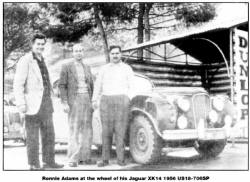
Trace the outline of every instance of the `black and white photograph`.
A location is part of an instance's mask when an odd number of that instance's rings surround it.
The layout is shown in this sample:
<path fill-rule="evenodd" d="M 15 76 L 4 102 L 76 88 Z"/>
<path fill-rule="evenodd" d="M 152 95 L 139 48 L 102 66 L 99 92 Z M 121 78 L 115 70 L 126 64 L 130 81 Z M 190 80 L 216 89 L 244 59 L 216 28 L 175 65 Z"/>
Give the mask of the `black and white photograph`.
<path fill-rule="evenodd" d="M 155 176 L 155 178 L 107 179 L 100 180 L 159 181 L 186 181 L 209 180 L 209 173 L 205 175 L 204 171 L 249 171 L 249 57 L 248 53 L 249 9 L 249 2 L 170 2 L 166 1 L 126 2 L 7 2 L 2 2 L 2 72 L 3 78 L 2 87 L 2 173 L 21 171 L 27 174 L 35 174 L 30 171 L 38 171 L 42 175 L 49 171 L 61 174 L 70 171 L 98 172 L 125 171 L 129 172 L 140 171 L 180 171 L 200 171 L 202 175 L 198 178 L 191 176 L 182 179 L 175 176 Z M 40 181 L 53 180 L 45 177 Z M 69 178 L 64 180 L 79 180 Z"/>

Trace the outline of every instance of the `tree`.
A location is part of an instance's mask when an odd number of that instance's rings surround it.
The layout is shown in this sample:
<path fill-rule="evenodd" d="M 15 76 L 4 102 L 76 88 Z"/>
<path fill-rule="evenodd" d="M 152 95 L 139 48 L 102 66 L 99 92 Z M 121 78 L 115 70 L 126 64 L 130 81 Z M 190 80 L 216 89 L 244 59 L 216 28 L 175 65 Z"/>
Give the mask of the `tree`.
<path fill-rule="evenodd" d="M 53 9 L 55 17 L 59 19 L 60 23 L 56 25 L 46 27 L 44 30 L 45 34 L 57 42 L 75 42 L 81 39 L 81 37 L 85 35 L 94 34 L 101 37 L 107 62 L 109 62 L 108 48 L 109 42 L 107 38 L 107 32 L 110 32 L 109 25 L 115 25 L 129 22 L 136 27 L 132 28 L 126 27 L 128 25 L 124 25 L 120 30 L 137 30 L 137 43 L 142 43 L 145 41 L 149 41 L 151 37 L 151 32 L 155 33 L 152 28 L 160 29 L 165 27 L 154 27 L 151 25 L 162 24 L 168 20 L 164 20 L 165 17 L 174 15 L 179 20 L 183 20 L 187 26 L 212 19 L 214 15 L 211 7 L 209 10 L 210 5 L 202 3 L 46 3 L 45 6 L 54 6 L 49 10 Z M 138 58 L 143 58 L 143 51 L 138 49 Z M 147 52 L 146 57 L 150 57 L 150 52 Z M 156 23 L 153 19 L 161 20 Z M 98 28 L 98 33 L 94 30 Z M 198 16 L 194 15 L 198 14 Z"/>
<path fill-rule="evenodd" d="M 176 14 L 175 13 L 177 20 L 183 20 L 186 24 L 188 26 L 194 25 L 194 24 L 206 22 L 214 18 L 216 14 L 215 9 L 215 8 L 212 4 L 208 3 L 196 3 L 195 6 L 193 6 L 190 8 L 191 5 L 194 5 L 194 3 L 185 3 L 177 5 L 178 8 Z"/>
<path fill-rule="evenodd" d="M 145 41 L 149 41 L 150 39 L 150 21 L 149 14 L 151 9 L 153 5 L 153 3 L 145 3 L 144 19 L 144 21 L 145 27 L 144 25 L 145 31 Z"/>
<path fill-rule="evenodd" d="M 104 26 L 117 21 L 123 22 L 126 21 L 131 21 L 133 17 L 133 8 L 130 8 L 130 3 L 55 3 L 45 4 L 41 3 L 41 6 L 45 7 L 45 8 L 53 6 L 53 10 L 51 13 L 59 19 L 60 23 L 56 25 L 43 28 L 43 32 L 49 37 L 58 42 L 74 42 L 79 41 L 82 36 L 86 35 L 97 27 L 103 41 L 104 52 L 106 57 L 106 61 L 109 62 L 108 45 L 108 41 L 106 37 L 105 28 Z"/>
<path fill-rule="evenodd" d="M 131 3 L 93 3 L 95 18 L 97 25 L 101 34 L 102 40 L 103 40 L 104 50 L 107 62 L 109 62 L 108 43 L 107 37 L 105 31 L 103 27 L 103 24 L 109 25 L 115 22 L 125 23 L 123 22 L 131 22 L 135 16 L 135 10 L 132 5 Z M 98 12 L 100 16 L 96 16 Z"/>
<path fill-rule="evenodd" d="M 185 23 L 186 26 L 189 26 L 209 21 L 215 17 L 215 8 L 213 4 L 207 3 L 139 3 L 139 10 L 137 30 L 138 36 L 137 43 L 142 43 L 150 40 L 151 36 L 151 30 L 152 29 L 151 25 L 157 25 L 166 23 L 174 19 L 167 19 L 174 14 L 175 19 L 180 20 Z M 137 54 L 139 59 L 143 59 L 143 49 L 139 49 Z M 150 60 L 150 50 L 147 50 L 145 57 Z M 161 27 L 153 27 L 159 29 L 166 28 L 163 26 Z M 156 19 L 160 21 L 152 23 Z M 151 10 L 151 15 L 150 13 Z"/>
<path fill-rule="evenodd" d="M 145 3 L 139 3 L 139 9 L 138 22 L 137 31 L 138 35 L 137 42 L 139 44 L 144 42 L 144 30 L 143 19 L 145 8 Z M 141 49 L 139 49 L 137 55 L 137 56 L 140 60 L 143 56 L 143 50 Z"/>
<path fill-rule="evenodd" d="M 99 6 L 94 4 L 93 8 L 94 10 L 95 21 L 97 25 L 101 35 L 104 47 L 104 51 L 106 59 L 106 62 L 110 62 L 109 53 L 108 47 L 108 43 L 105 31 L 104 30 L 102 22 L 99 13 L 100 15 L 100 9 L 97 7 Z"/>
<path fill-rule="evenodd" d="M 138 36 L 137 43 L 143 43 L 144 41 L 144 34 L 145 36 L 145 41 L 149 41 L 150 39 L 150 23 L 149 14 L 150 10 L 152 7 L 153 3 L 139 3 L 139 10 L 138 19 L 137 17 L 138 23 L 137 30 Z M 143 50 L 141 49 L 139 49 L 137 54 L 139 59 L 142 59 L 143 57 Z M 150 52 L 146 52 L 146 57 L 149 58 L 150 58 Z"/>
<path fill-rule="evenodd" d="M 145 26 L 144 27 L 145 29 L 145 42 L 150 41 L 150 24 L 149 13 L 153 5 L 153 3 L 146 3 L 145 5 L 144 20 L 145 24 L 144 22 Z M 149 53 L 151 52 L 147 51 L 145 56 L 146 56 L 147 59 L 150 59 L 151 54 Z"/>
<path fill-rule="evenodd" d="M 32 27 L 34 23 L 38 18 L 38 12 L 34 11 L 30 11 L 24 4 L 18 3 L 4 3 L 4 32 L 3 36 L 4 40 L 4 69 L 6 66 L 6 60 L 9 56 L 11 54 L 14 52 L 24 52 L 28 50 L 29 46 L 29 42 L 30 34 L 32 33 L 33 29 Z"/>

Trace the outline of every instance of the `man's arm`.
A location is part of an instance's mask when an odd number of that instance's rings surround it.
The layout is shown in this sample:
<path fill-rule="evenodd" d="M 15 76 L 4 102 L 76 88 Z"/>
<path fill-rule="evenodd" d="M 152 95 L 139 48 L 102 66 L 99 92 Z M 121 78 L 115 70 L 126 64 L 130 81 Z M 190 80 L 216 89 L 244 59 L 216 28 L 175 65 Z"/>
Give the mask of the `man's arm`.
<path fill-rule="evenodd" d="M 102 68 L 99 72 L 96 80 L 95 83 L 94 91 L 92 100 L 93 104 L 94 105 L 95 105 L 94 108 L 96 108 L 95 106 L 96 106 L 98 101 L 99 101 L 102 91 L 102 84 L 104 83 L 102 83 L 104 72 L 104 68 Z"/>
<path fill-rule="evenodd" d="M 88 74 L 88 80 L 91 94 L 90 92 L 90 95 L 92 99 L 94 89 L 93 76 L 91 70 L 89 66 L 86 66 L 86 67 Z"/>
<path fill-rule="evenodd" d="M 27 79 L 29 69 L 28 58 L 25 56 L 18 61 L 16 68 L 16 72 L 15 74 L 13 86 L 14 90 L 14 94 L 16 102 L 17 107 L 18 107 L 21 112 L 25 113 L 27 108 L 26 107 L 25 96 L 24 94 L 26 81 Z"/>

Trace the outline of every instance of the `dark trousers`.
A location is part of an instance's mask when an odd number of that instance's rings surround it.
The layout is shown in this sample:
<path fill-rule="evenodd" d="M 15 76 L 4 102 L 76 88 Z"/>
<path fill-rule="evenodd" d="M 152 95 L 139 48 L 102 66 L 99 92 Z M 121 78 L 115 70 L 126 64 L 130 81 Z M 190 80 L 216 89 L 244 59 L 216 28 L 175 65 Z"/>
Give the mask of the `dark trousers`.
<path fill-rule="evenodd" d="M 70 108 L 69 119 L 69 139 L 68 154 L 69 162 L 74 162 L 85 161 L 91 158 L 91 149 L 93 132 L 92 127 L 92 109 L 90 99 L 88 94 L 77 94 L 75 97 L 72 107 Z"/>
<path fill-rule="evenodd" d="M 125 148 L 124 141 L 128 125 L 129 98 L 127 96 L 123 95 L 118 95 L 116 96 L 102 96 L 100 104 L 100 115 L 102 123 L 102 159 L 105 160 L 109 160 L 110 158 L 110 152 L 112 144 L 113 133 L 115 133 L 116 150 L 117 156 L 117 160 L 123 162 L 124 160 L 124 152 Z"/>
<path fill-rule="evenodd" d="M 25 122 L 26 134 L 27 138 L 26 140 L 27 146 L 28 164 L 31 165 L 40 165 L 39 158 L 39 129 L 40 131 L 41 136 L 42 152 L 42 159 L 43 163 L 52 164 L 55 162 L 54 155 L 55 155 L 54 146 L 55 140 L 55 136 L 52 115 L 53 109 L 51 99 L 49 96 L 43 96 L 42 102 L 41 105 L 39 112 L 35 115 L 26 115 L 25 118 Z"/>

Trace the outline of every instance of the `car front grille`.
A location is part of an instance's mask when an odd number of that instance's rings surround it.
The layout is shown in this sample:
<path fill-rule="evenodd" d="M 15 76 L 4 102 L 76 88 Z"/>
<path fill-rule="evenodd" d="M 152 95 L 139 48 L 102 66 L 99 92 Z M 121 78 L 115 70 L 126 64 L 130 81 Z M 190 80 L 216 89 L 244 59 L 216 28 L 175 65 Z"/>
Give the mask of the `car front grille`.
<path fill-rule="evenodd" d="M 208 95 L 204 93 L 205 94 L 197 94 L 192 97 L 193 109 L 193 114 L 196 125 L 197 126 L 200 120 L 203 119 L 204 119 L 204 122 L 208 116 L 210 109 L 211 105 L 210 104 L 210 99 Z M 207 128 L 207 122 L 205 122 L 205 128 L 206 126 Z"/>

